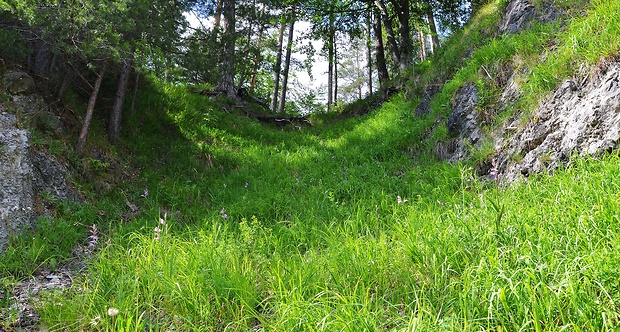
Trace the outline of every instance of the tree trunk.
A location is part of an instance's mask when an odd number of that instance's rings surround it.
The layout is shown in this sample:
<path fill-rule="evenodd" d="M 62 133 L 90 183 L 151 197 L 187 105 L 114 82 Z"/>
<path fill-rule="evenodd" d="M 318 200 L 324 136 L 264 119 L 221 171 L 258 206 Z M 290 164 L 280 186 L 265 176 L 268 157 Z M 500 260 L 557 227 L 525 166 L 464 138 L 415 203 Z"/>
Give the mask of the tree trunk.
<path fill-rule="evenodd" d="M 108 128 L 108 138 L 110 142 L 115 143 L 117 142 L 120 129 L 120 125 L 122 114 L 122 110 L 127 90 L 129 79 L 133 66 L 133 52 L 132 51 L 129 58 L 124 60 L 119 79 L 114 104 L 110 116 Z"/>
<path fill-rule="evenodd" d="M 251 94 L 253 94 L 257 82 L 258 72 L 259 67 L 261 60 L 261 53 L 262 41 L 265 25 L 264 23 L 261 23 L 260 26 L 257 39 L 257 45 L 253 61 L 252 76 L 250 82 L 249 90 Z"/>
<path fill-rule="evenodd" d="M 234 88 L 234 75 L 235 53 L 236 32 L 235 29 L 235 4 L 236 0 L 223 0 L 222 8 L 222 12 L 225 22 L 225 26 L 223 38 L 222 53 L 223 58 L 221 63 L 220 72 L 221 75 L 219 84 L 215 89 L 238 101 L 239 99 Z"/>
<path fill-rule="evenodd" d="M 270 107 L 273 112 L 277 111 L 278 99 L 279 85 L 280 79 L 282 58 L 283 46 L 283 42 L 285 29 L 285 25 L 284 12 L 283 16 L 280 22 L 280 27 L 278 39 L 278 48 L 276 58 L 276 62 L 274 72 L 274 88 L 272 96 L 271 107 Z"/>
<path fill-rule="evenodd" d="M 333 43 L 333 81 L 334 83 L 333 100 L 334 105 L 338 100 L 338 59 L 337 46 L 336 33 L 334 28 Z"/>
<path fill-rule="evenodd" d="M 410 13 L 408 0 L 391 0 L 397 14 L 398 20 L 399 41 L 400 49 L 400 70 L 406 70 L 410 66 L 413 60 L 413 51 L 412 42 L 410 34 L 409 22 L 410 18 Z"/>
<path fill-rule="evenodd" d="M 385 56 L 385 52 L 383 43 L 382 30 L 382 21 L 377 10 L 374 11 L 373 30 L 374 28 L 375 42 L 376 64 L 379 84 L 379 88 L 383 95 L 386 91 L 386 84 L 389 79 L 389 74 L 387 68 Z M 381 97 L 383 98 L 386 96 L 384 95 Z"/>
<path fill-rule="evenodd" d="M 355 59 L 356 63 L 356 76 L 358 95 L 358 100 L 362 100 L 362 80 L 361 76 L 362 69 L 360 65 L 360 56 L 359 49 L 356 49 Z"/>
<path fill-rule="evenodd" d="M 327 108 L 329 112 L 332 108 L 334 100 L 334 91 L 333 87 L 334 75 L 334 41 L 335 19 L 333 11 L 333 7 L 330 12 L 329 23 L 328 50 L 328 89 Z"/>
<path fill-rule="evenodd" d="M 295 15 L 294 8 L 293 10 L 291 21 L 289 27 L 285 61 L 284 65 L 283 76 L 282 88 L 280 102 L 278 112 L 283 113 L 285 109 L 286 97 L 287 88 L 289 72 L 293 42 L 294 33 Z"/>
<path fill-rule="evenodd" d="M 440 43 L 435 22 L 433 13 L 432 8 L 428 0 L 426 2 L 427 6 L 425 6 L 426 8 L 426 18 L 428 22 L 430 31 L 431 39 L 431 44 L 430 53 L 434 54 L 439 48 L 440 47 Z"/>
<path fill-rule="evenodd" d="M 424 61 L 427 59 L 426 40 L 424 32 L 421 30 L 419 30 L 418 33 L 418 37 L 420 45 L 420 60 Z"/>
<path fill-rule="evenodd" d="M 389 15 L 387 8 L 383 0 L 376 0 L 375 2 L 380 12 L 382 21 L 385 28 L 389 47 L 392 54 L 392 57 L 396 66 L 400 66 L 401 61 L 401 57 L 400 50 L 398 46 L 392 24 L 393 24 L 392 20 Z"/>
<path fill-rule="evenodd" d="M 212 33 L 212 40 L 213 42 L 217 41 L 217 38 L 219 34 L 221 23 L 222 12 L 223 6 L 223 0 L 218 0 L 214 17 L 214 25 Z"/>
<path fill-rule="evenodd" d="M 107 67 L 107 62 L 104 62 L 101 70 L 98 76 L 96 81 L 88 103 L 85 116 L 81 130 L 78 139 L 76 147 L 76 153 L 81 156 L 85 148 L 90 123 L 91 123 L 97 98 Z"/>
<path fill-rule="evenodd" d="M 368 93 L 370 96 L 373 92 L 372 71 L 373 71 L 372 64 L 372 29 L 371 25 L 372 14 L 370 4 L 368 6 L 366 17 L 367 43 L 366 41 L 367 51 L 367 71 L 368 79 L 367 83 L 368 85 Z"/>

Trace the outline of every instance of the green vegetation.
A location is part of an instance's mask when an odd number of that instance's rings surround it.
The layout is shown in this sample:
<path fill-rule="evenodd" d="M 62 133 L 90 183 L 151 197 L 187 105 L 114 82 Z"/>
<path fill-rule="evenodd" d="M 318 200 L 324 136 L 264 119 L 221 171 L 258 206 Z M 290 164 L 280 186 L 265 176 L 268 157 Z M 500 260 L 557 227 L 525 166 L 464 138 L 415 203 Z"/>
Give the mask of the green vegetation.
<path fill-rule="evenodd" d="M 616 261 L 618 194 L 620 168 L 617 155 L 600 160 L 578 160 L 552 177 L 541 176 L 514 187 L 498 188 L 492 180 L 478 179 L 469 166 L 437 163 L 427 154 L 408 155 L 405 150 L 419 143 L 426 127 L 409 112 L 413 105 L 398 97 L 372 114 L 324 128 L 312 128 L 300 132 L 274 130 L 247 119 L 219 112 L 215 104 L 195 103 L 204 109 L 168 109 L 169 124 L 163 119 L 147 123 L 142 132 L 157 135 L 172 149 L 155 151 L 156 141 L 146 137 L 131 143 L 130 150 L 142 159 L 144 184 L 127 193 L 128 200 L 141 207 L 141 214 L 128 225 L 119 220 L 108 220 L 106 235 L 101 237 L 87 273 L 71 294 L 52 294 L 40 312 L 51 329 L 136 330 L 351 330 L 436 330 L 525 329 L 558 330 L 562 328 L 592 330 L 617 327 L 618 275 Z M 180 105 L 183 94 L 173 89 L 160 94 L 172 99 L 169 105 Z M 120 311 L 114 317 L 107 314 L 111 307 Z M 186 137 L 173 132 L 174 123 Z M 163 101 L 151 99 L 152 107 Z"/>
<path fill-rule="evenodd" d="M 524 96 L 517 103 L 530 106 L 561 79 L 574 74 L 575 63 L 593 64 L 599 55 L 617 57 L 620 45 L 610 37 L 618 34 L 618 3 L 594 0 L 585 15 L 564 26 L 538 26 L 517 35 L 493 38 L 489 29 L 498 21 L 497 8 L 505 2 L 495 2 L 480 11 L 478 20 L 445 46 L 442 55 L 419 66 L 421 78 L 416 84 L 451 78 L 433 101 L 433 113 L 420 118 L 413 115 L 416 103 L 399 94 L 365 116 L 334 120 L 334 114 L 316 115 L 313 127 L 292 130 L 259 123 L 230 106 L 187 91 L 187 86 L 148 82 L 138 95 L 135 114 L 127 115 L 123 144 L 116 148 L 99 142 L 102 154 L 112 157 L 84 159 L 82 172 L 90 179 L 78 184 L 91 203 L 71 204 L 46 198 L 43 204 L 55 213 L 25 237 L 15 239 L 0 262 L 1 290 L 8 292 L 9 284 L 43 267 L 52 269 L 69 260 L 76 244 L 86 252 L 87 266 L 70 291 L 45 293 L 38 309 L 43 323 L 50 330 L 139 331 L 209 331 L 232 330 L 299 331 L 477 331 L 482 330 L 599 331 L 620 329 L 618 306 L 620 299 L 620 164 L 618 154 L 598 159 L 577 158 L 553 175 L 532 175 L 528 181 L 503 188 L 488 174 L 478 175 L 470 163 L 451 165 L 435 160 L 434 145 L 447 136 L 445 127 L 434 124 L 448 114 L 451 97 L 466 82 L 475 82 L 481 90 L 484 111 L 497 102 L 498 85 L 489 77 L 502 71 L 505 66 L 530 68 L 532 75 L 523 75 Z M 346 114 L 366 113 L 366 105 L 359 101 Z M 556 49 L 541 61 L 538 55 L 551 44 Z M 476 49 L 466 61 L 460 59 L 469 46 Z M 487 125 L 491 131 L 498 123 L 493 113 Z M 6 297 L 0 299 L 0 309 L 11 306 Z M 101 142 L 104 132 L 93 132 L 94 141 Z M 488 145 L 475 158 L 483 160 Z"/>

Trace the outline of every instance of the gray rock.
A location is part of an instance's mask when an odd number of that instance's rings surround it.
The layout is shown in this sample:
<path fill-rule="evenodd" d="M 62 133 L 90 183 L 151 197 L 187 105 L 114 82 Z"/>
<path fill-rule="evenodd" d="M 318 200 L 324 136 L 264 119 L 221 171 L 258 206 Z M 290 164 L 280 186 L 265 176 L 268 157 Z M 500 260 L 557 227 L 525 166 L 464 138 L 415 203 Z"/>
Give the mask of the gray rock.
<path fill-rule="evenodd" d="M 587 155 L 597 155 L 617 148 L 620 140 L 620 62 L 601 64 L 589 78 L 567 80 L 555 89 L 554 93 L 547 97 L 533 113 L 530 120 L 526 124 L 518 126 L 513 123 L 507 126 L 520 128 L 512 135 L 498 138 L 496 144 L 504 173 L 507 181 L 513 181 L 524 175 L 554 169 L 568 160 L 572 154 Z M 506 125 L 501 132 L 507 132 Z"/>
<path fill-rule="evenodd" d="M 15 115 L 0 111 L 0 249 L 8 239 L 33 220 L 33 203 L 32 170 L 28 156 L 29 138 L 28 131 L 16 127 L 17 120 Z"/>
<path fill-rule="evenodd" d="M 57 115 L 52 112 L 48 110 L 43 110 L 37 114 L 36 119 L 36 125 L 39 130 L 51 132 L 57 135 L 61 135 L 64 129 L 61 119 Z"/>
<path fill-rule="evenodd" d="M 67 182 L 67 178 L 69 173 L 67 167 L 45 151 L 33 150 L 29 153 L 29 158 L 32 166 L 33 182 L 33 189 L 35 193 L 46 192 L 61 200 L 69 200 L 74 201 L 78 200 L 77 196 L 73 192 Z"/>
<path fill-rule="evenodd" d="M 31 94 L 35 92 L 35 85 L 34 81 L 32 77 L 26 73 L 17 71 L 9 72 L 5 73 L 4 81 L 7 91 L 12 94 L 15 95 Z"/>
<path fill-rule="evenodd" d="M 441 90 L 439 85 L 429 84 L 425 89 L 425 91 L 421 101 L 417 106 L 415 111 L 415 115 L 420 116 L 428 114 L 431 112 L 430 104 L 434 95 Z"/>
<path fill-rule="evenodd" d="M 526 23 L 535 15 L 536 11 L 534 6 L 527 0 L 513 0 L 508 3 L 506 9 L 505 16 L 500 25 L 500 32 L 504 34 L 516 33 L 522 30 L 526 27 Z"/>
<path fill-rule="evenodd" d="M 43 151 L 33 150 L 30 146 L 30 135 L 28 130 L 19 128 L 17 116 L 7 112 L 4 106 L 0 100 L 0 252 L 9 238 L 33 223 L 35 219 L 35 195 L 46 192 L 60 199 L 67 200 L 78 200 L 67 184 L 67 167 L 53 157 Z"/>
<path fill-rule="evenodd" d="M 517 33 L 531 26 L 531 22 L 537 22 L 546 23 L 556 21 L 561 15 L 560 11 L 549 1 L 544 1 L 538 10 L 529 0 L 511 0 L 506 7 L 504 18 L 500 24 L 499 31 L 503 34 L 510 34 Z"/>
<path fill-rule="evenodd" d="M 453 112 L 448 119 L 446 126 L 449 134 L 455 137 L 454 141 L 449 144 L 448 151 L 441 158 L 453 162 L 467 158 L 469 154 L 469 147 L 479 144 L 482 136 L 476 113 L 476 107 L 478 103 L 478 88 L 472 83 L 467 83 L 457 92 L 453 108 Z"/>

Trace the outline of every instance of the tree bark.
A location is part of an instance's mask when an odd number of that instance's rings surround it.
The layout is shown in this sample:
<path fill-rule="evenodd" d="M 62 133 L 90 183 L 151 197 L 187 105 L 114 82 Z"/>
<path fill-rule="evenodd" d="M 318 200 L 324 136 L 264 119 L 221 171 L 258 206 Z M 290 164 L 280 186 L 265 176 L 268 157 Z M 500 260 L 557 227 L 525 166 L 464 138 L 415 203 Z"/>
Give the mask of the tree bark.
<path fill-rule="evenodd" d="M 223 0 L 218 0 L 217 3 L 216 10 L 214 16 L 214 25 L 212 33 L 212 40 L 213 42 L 217 41 L 217 38 L 219 34 L 221 24 L 221 20 L 223 7 Z"/>
<path fill-rule="evenodd" d="M 383 98 L 385 97 L 386 89 L 386 83 L 389 79 L 389 75 L 386 64 L 385 53 L 382 34 L 382 21 L 379 16 L 378 10 L 374 10 L 374 14 L 373 26 L 375 38 L 375 42 L 376 64 L 378 76 L 379 86 Z"/>
<path fill-rule="evenodd" d="M 120 125 L 122 114 L 122 110 L 127 90 L 129 79 L 133 66 L 133 53 L 132 51 L 129 58 L 124 60 L 124 61 L 119 78 L 118 85 L 115 97 L 115 101 L 110 116 L 108 128 L 108 138 L 110 142 L 115 143 L 117 142 L 120 129 Z"/>
<path fill-rule="evenodd" d="M 420 45 L 420 60 L 424 61 L 427 59 L 426 40 L 424 32 L 421 30 L 419 30 L 418 33 L 418 37 Z"/>
<path fill-rule="evenodd" d="M 271 103 L 271 109 L 274 113 L 277 109 L 278 101 L 279 84 L 280 80 L 282 57 L 283 47 L 283 43 L 285 28 L 285 21 L 283 16 L 280 22 L 280 27 L 278 39 L 278 48 L 276 58 L 276 62 L 274 72 L 274 86 Z"/>
<path fill-rule="evenodd" d="M 236 0 L 223 0 L 222 7 L 222 12 L 225 22 L 225 26 L 223 39 L 222 52 L 223 57 L 220 68 L 220 82 L 215 90 L 223 92 L 228 96 L 238 101 L 239 99 L 234 88 L 234 74 L 235 52 L 236 33 L 235 28 L 235 4 Z"/>
<path fill-rule="evenodd" d="M 396 66 L 400 66 L 401 60 L 401 56 L 400 51 L 395 35 L 393 28 L 393 24 L 392 20 L 389 15 L 387 8 L 383 0 L 376 0 L 375 3 L 379 9 L 381 18 L 383 22 L 386 32 L 388 43 L 392 56 L 394 62 Z"/>
<path fill-rule="evenodd" d="M 85 148 L 90 123 L 91 123 L 97 98 L 107 67 L 107 62 L 104 62 L 101 70 L 98 76 L 90 96 L 86 111 L 85 117 L 83 123 L 78 139 L 76 147 L 76 153 L 81 156 Z"/>
<path fill-rule="evenodd" d="M 398 20 L 399 43 L 400 49 L 400 70 L 406 70 L 410 66 L 413 60 L 413 49 L 409 25 L 410 17 L 410 13 L 408 0 L 391 0 L 397 14 Z"/>
<path fill-rule="evenodd" d="M 334 75 L 334 42 L 335 18 L 332 7 L 330 10 L 329 24 L 328 49 L 328 89 L 327 108 L 329 112 L 332 108 L 334 100 L 334 91 L 333 87 Z"/>
<path fill-rule="evenodd" d="M 338 100 L 338 61 L 337 42 L 335 29 L 334 28 L 333 39 L 333 80 L 334 84 L 333 99 L 333 103 L 336 104 Z"/>
<path fill-rule="evenodd" d="M 430 2 L 427 0 L 426 3 L 426 18 L 429 25 L 430 33 L 431 36 L 430 53 L 434 54 L 439 48 L 440 47 L 440 43 L 435 22 L 432 8 Z"/>
<path fill-rule="evenodd" d="M 373 92 L 372 71 L 373 73 L 372 62 L 372 22 L 371 24 L 372 14 L 370 4 L 369 4 L 367 9 L 366 18 L 367 42 L 366 41 L 367 51 L 367 74 L 368 82 L 367 80 L 368 88 L 368 93 L 370 96 Z"/>
<path fill-rule="evenodd" d="M 279 107 L 278 112 L 283 113 L 285 109 L 286 97 L 288 80 L 290 64 L 293 44 L 294 31 L 295 17 L 295 13 L 293 8 L 291 21 L 289 26 L 287 43 L 286 54 L 283 72 L 283 77 L 282 88 Z"/>

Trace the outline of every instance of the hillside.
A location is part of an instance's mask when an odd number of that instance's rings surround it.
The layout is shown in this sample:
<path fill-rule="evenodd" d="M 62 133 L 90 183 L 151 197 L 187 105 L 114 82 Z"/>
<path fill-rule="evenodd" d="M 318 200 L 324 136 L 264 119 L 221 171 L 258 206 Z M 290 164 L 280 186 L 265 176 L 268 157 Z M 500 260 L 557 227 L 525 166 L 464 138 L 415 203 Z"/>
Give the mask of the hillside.
<path fill-rule="evenodd" d="M 78 156 L 73 149 L 82 116 L 75 113 L 88 99 L 76 91 L 63 107 L 22 108 L 49 100 L 29 91 L 14 95 L 6 81 L 0 102 L 0 152 L 3 189 L 2 221 L 21 192 L 32 207 L 25 216 L 38 215 L 31 228 L 19 218 L 20 237 L 11 232 L 0 261 L 0 330 L 99 331 L 425 331 L 614 330 L 620 328 L 620 268 L 619 264 L 620 164 L 617 151 L 620 128 L 620 3 L 608 0 L 578 1 L 497 0 L 480 7 L 464 28 L 450 37 L 438 52 L 395 83 L 399 91 L 379 105 L 377 96 L 342 107 L 342 111 L 310 115 L 310 123 L 282 124 L 260 122 L 229 98 L 215 98 L 195 93 L 197 87 L 145 78 L 134 98 L 134 111 L 125 113 L 121 140 L 114 146 L 104 137 L 105 116 L 96 112 L 85 156 Z M 32 180 L 19 170 L 38 169 Z M 14 164 L 14 183 L 4 180 Z"/>

